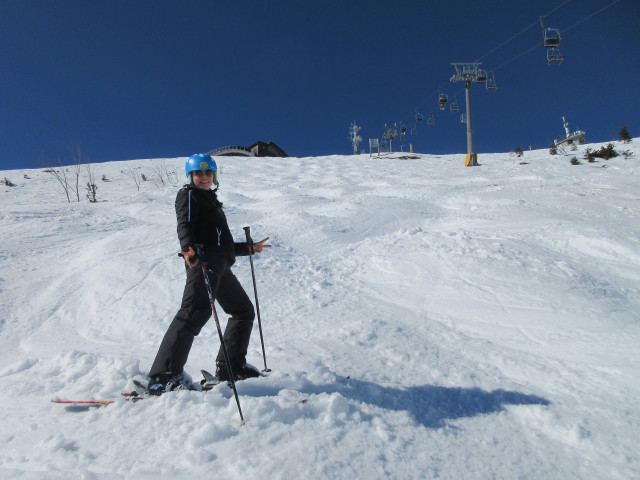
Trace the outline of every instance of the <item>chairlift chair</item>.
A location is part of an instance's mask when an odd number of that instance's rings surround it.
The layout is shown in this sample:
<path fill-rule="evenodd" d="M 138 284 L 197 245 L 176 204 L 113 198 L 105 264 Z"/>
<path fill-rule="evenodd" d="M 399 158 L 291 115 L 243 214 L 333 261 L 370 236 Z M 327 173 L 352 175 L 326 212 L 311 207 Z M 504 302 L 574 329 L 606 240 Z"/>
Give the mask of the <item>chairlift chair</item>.
<path fill-rule="evenodd" d="M 544 28 L 543 31 L 543 46 L 546 48 L 556 48 L 560 45 L 561 38 L 559 30 L 554 28 Z"/>
<path fill-rule="evenodd" d="M 560 52 L 558 48 L 549 48 L 551 49 L 547 49 L 547 59 L 549 64 L 555 63 L 560 64 L 564 59 L 564 57 Z"/>
<path fill-rule="evenodd" d="M 489 78 L 488 78 L 485 86 L 487 91 L 493 91 L 497 90 L 497 84 L 493 72 Z"/>
<path fill-rule="evenodd" d="M 415 119 L 417 123 L 422 122 L 423 118 L 423 115 L 421 113 L 417 112 L 416 111 L 416 115 Z"/>
<path fill-rule="evenodd" d="M 488 77 L 487 74 L 486 70 L 480 69 L 478 69 L 477 74 L 475 78 L 475 82 L 480 83 L 484 83 L 486 82 Z"/>
<path fill-rule="evenodd" d="M 460 108 L 459 107 L 457 102 L 455 101 L 450 104 L 450 111 L 453 112 L 458 112 Z"/>
<path fill-rule="evenodd" d="M 448 101 L 448 96 L 445 94 L 439 94 L 439 98 L 438 102 L 440 110 L 444 110 L 445 107 Z"/>
<path fill-rule="evenodd" d="M 432 115 L 428 118 L 427 123 L 430 126 L 434 126 L 435 124 L 435 118 L 434 120 L 433 115 Z"/>
<path fill-rule="evenodd" d="M 415 126 L 413 127 L 412 127 L 411 131 L 411 135 L 416 135 L 417 133 L 417 127 Z"/>

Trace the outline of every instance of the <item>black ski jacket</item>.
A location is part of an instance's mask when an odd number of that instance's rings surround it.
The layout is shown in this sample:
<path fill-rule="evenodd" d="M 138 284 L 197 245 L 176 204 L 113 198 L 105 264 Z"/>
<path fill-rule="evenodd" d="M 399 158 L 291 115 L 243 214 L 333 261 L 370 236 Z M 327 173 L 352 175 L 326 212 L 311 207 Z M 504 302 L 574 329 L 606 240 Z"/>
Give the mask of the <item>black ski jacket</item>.
<path fill-rule="evenodd" d="M 250 255 L 247 242 L 235 243 L 227 223 L 225 214 L 215 192 L 211 190 L 201 190 L 188 183 L 178 192 L 175 203 L 177 219 L 177 230 L 181 251 L 187 251 L 191 246 L 194 251 L 205 254 L 205 262 L 209 256 L 223 256 L 229 259 L 232 265 L 236 256 Z"/>

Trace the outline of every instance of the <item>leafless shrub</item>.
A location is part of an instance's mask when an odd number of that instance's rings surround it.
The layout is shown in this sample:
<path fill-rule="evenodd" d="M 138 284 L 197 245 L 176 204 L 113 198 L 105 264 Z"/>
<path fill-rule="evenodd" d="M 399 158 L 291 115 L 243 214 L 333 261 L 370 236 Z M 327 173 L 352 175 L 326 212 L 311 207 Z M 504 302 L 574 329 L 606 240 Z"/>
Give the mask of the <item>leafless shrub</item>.
<path fill-rule="evenodd" d="M 96 192 L 97 194 L 97 186 L 95 183 L 92 170 L 91 169 L 91 165 L 89 161 L 86 165 L 86 169 L 88 177 L 88 181 L 86 187 L 87 192 L 86 196 L 91 203 L 97 203 Z"/>
<path fill-rule="evenodd" d="M 174 186 L 178 184 L 178 176 L 175 168 L 171 168 L 167 166 L 166 161 L 163 160 L 159 163 L 154 165 L 152 169 L 153 174 L 152 178 L 157 187 L 163 187 L 168 184 Z"/>
<path fill-rule="evenodd" d="M 46 160 L 41 160 L 41 163 L 46 167 L 43 172 L 53 175 L 63 188 L 64 192 L 69 203 L 71 203 L 70 196 L 70 192 L 72 191 L 72 187 L 70 183 L 70 179 L 68 176 L 68 170 L 60 165 L 60 169 L 56 169 L 52 168 L 48 165 Z"/>
<path fill-rule="evenodd" d="M 129 177 L 133 180 L 136 186 L 138 191 L 140 190 L 141 177 L 139 173 L 136 169 L 132 168 L 127 169 L 120 171 Z"/>

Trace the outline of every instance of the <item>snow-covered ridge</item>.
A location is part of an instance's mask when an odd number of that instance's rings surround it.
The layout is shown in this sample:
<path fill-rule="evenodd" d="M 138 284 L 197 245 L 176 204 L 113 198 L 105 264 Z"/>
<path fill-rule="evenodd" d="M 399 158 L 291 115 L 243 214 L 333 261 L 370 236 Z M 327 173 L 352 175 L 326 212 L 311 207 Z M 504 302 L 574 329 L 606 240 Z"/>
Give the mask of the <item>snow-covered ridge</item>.
<path fill-rule="evenodd" d="M 137 403 L 123 401 L 97 410 L 73 412 L 48 402 L 53 398 L 115 398 L 147 373 L 165 329 L 179 307 L 184 279 L 175 230 L 174 198 L 183 178 L 184 158 L 125 161 L 91 165 L 98 187 L 96 204 L 88 203 L 81 183 L 81 202 L 68 202 L 59 183 L 42 169 L 1 171 L 15 186 L 0 186 L 0 400 L 0 478 L 209 478 L 277 479 L 432 478 L 630 479 L 640 477 L 640 385 L 637 374 L 640 363 L 640 160 L 637 154 L 589 163 L 581 159 L 585 148 L 597 149 L 607 143 L 584 145 L 567 156 L 550 156 L 548 150 L 525 151 L 521 158 L 508 153 L 479 154 L 480 167 L 463 168 L 464 155 L 393 154 L 302 158 L 220 158 L 220 196 L 236 239 L 243 240 L 242 226 L 250 225 L 254 238 L 270 236 L 273 249 L 254 258 L 270 376 L 237 384 L 246 424 L 242 427 L 230 389 L 222 386 L 208 393 L 180 392 Z M 201 368 L 211 369 L 219 345 L 213 322 L 196 339 L 186 370 L 197 380 Z M 249 260 L 239 258 L 234 269 L 252 297 Z M 250 348 L 249 361 L 262 368 L 262 354 L 256 326 Z M 617 151 L 637 150 L 638 138 L 629 144 L 613 142 Z M 169 173 L 164 185 L 153 177 L 159 164 Z M 134 171 L 149 177 L 137 187 L 130 173 Z M 575 155 L 583 164 L 570 164 Z"/>

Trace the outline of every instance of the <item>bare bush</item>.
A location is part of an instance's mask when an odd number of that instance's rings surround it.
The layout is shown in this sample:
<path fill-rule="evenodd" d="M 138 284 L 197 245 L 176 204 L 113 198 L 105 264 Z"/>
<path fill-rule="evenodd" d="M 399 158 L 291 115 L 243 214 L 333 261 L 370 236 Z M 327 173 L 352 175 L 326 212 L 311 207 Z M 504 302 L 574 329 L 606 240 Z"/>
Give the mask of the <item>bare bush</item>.
<path fill-rule="evenodd" d="M 95 183 L 91 166 L 90 162 L 87 162 L 86 167 L 87 174 L 88 178 L 88 181 L 86 185 L 87 194 L 86 195 L 88 199 L 91 203 L 96 203 L 97 201 L 96 195 L 98 186 Z"/>
<path fill-rule="evenodd" d="M 72 189 L 70 182 L 70 179 L 67 174 L 68 173 L 67 169 L 63 168 L 57 169 L 52 168 L 46 165 L 46 161 L 43 161 L 47 167 L 43 171 L 52 175 L 53 175 L 63 188 L 64 192 L 69 203 L 71 203 L 70 197 L 70 193 Z"/>
<path fill-rule="evenodd" d="M 129 177 L 133 180 L 136 186 L 138 191 L 140 190 L 141 177 L 139 173 L 134 168 L 131 168 L 120 171 Z"/>
<path fill-rule="evenodd" d="M 167 184 L 176 186 L 178 183 L 178 176 L 175 168 L 168 167 L 165 160 L 162 160 L 159 164 L 155 164 L 152 169 L 153 174 L 152 179 L 157 187 L 165 187 Z"/>

